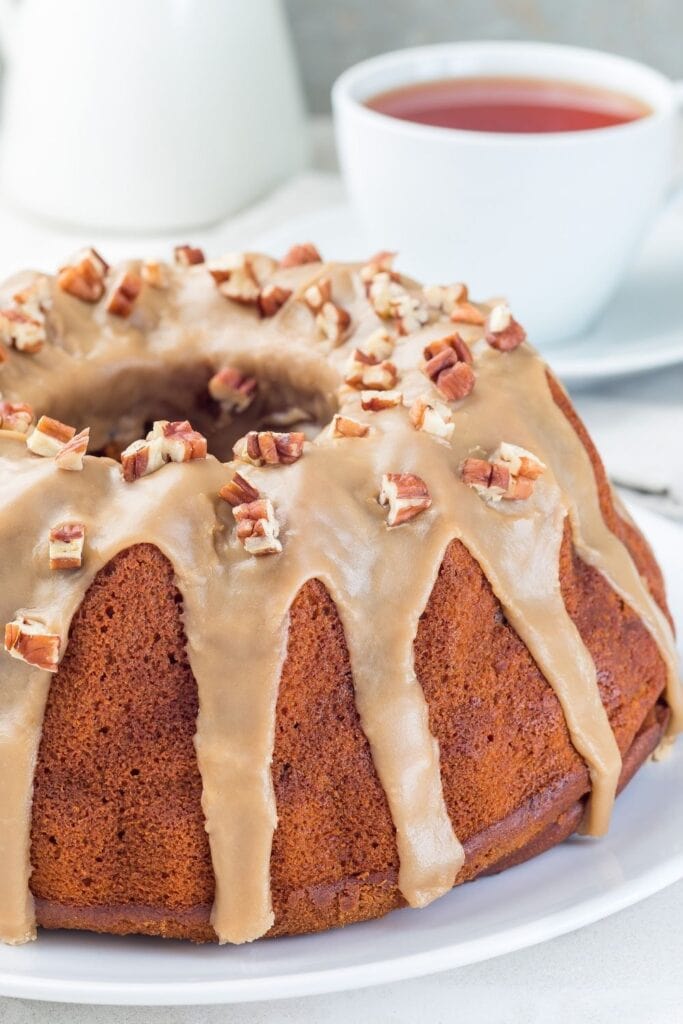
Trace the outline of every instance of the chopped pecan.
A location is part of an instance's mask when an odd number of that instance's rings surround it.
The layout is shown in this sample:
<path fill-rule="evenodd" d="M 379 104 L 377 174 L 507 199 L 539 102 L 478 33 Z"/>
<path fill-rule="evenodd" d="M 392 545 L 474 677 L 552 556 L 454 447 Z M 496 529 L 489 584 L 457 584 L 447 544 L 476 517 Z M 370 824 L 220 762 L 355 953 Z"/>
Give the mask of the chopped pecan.
<path fill-rule="evenodd" d="M 396 366 L 391 362 L 387 360 L 378 361 L 376 357 L 357 349 L 351 354 L 345 370 L 345 382 L 355 389 L 390 390 L 394 388 L 398 380 L 398 372 Z"/>
<path fill-rule="evenodd" d="M 492 347 L 501 351 L 513 351 L 526 340 L 526 333 L 523 327 L 513 318 L 509 306 L 505 303 L 500 303 L 492 307 L 486 322 L 486 340 Z"/>
<path fill-rule="evenodd" d="M 51 529 L 49 533 L 49 564 L 51 570 L 60 570 L 81 568 L 85 536 L 85 524 L 81 522 L 70 522 L 61 523 Z"/>
<path fill-rule="evenodd" d="M 380 505 L 388 508 L 387 523 L 389 527 L 400 525 L 413 518 L 431 506 L 431 498 L 426 484 L 420 477 L 410 473 L 391 473 L 383 475 L 379 499 Z"/>
<path fill-rule="evenodd" d="M 0 338 L 7 344 L 24 353 L 33 354 L 41 350 L 47 338 L 45 323 L 43 316 L 33 316 L 23 310 L 10 307 L 0 311 Z"/>
<path fill-rule="evenodd" d="M 530 497 L 533 492 L 535 481 L 546 468 L 540 460 L 525 449 L 503 442 L 488 460 L 470 457 L 463 464 L 461 474 L 463 482 L 474 488 L 484 497 L 494 502 L 504 500 L 524 500 Z"/>
<path fill-rule="evenodd" d="M 207 443 L 203 435 L 193 429 L 189 421 L 156 421 L 145 439 L 133 442 L 121 454 L 123 477 L 126 482 L 132 482 L 156 471 L 169 461 L 181 463 L 197 459 L 204 459 L 207 455 Z"/>
<path fill-rule="evenodd" d="M 131 315 L 134 304 L 139 295 L 142 288 L 142 278 L 138 273 L 130 270 L 121 273 L 115 282 L 106 305 L 107 312 L 118 317 L 126 318 Z"/>
<path fill-rule="evenodd" d="M 380 251 L 370 258 L 360 269 L 360 276 L 365 285 L 369 285 L 376 276 L 381 273 L 385 273 L 389 275 L 392 280 L 399 281 L 401 277 L 393 270 L 393 263 L 396 256 L 396 252 L 386 251 Z"/>
<path fill-rule="evenodd" d="M 385 327 L 379 327 L 368 336 L 363 344 L 363 352 L 371 356 L 377 361 L 381 361 L 388 358 L 392 353 L 395 347 L 395 339 Z"/>
<path fill-rule="evenodd" d="M 170 276 L 169 269 L 165 263 L 157 261 L 152 261 L 148 260 L 143 262 L 140 273 L 143 281 L 152 288 L 159 290 L 167 290 L 170 284 Z"/>
<path fill-rule="evenodd" d="M 259 299 L 259 308 L 262 316 L 269 317 L 276 315 L 292 294 L 292 290 L 276 284 L 271 283 L 263 287 L 260 292 Z"/>
<path fill-rule="evenodd" d="M 176 263 L 181 266 L 188 267 L 204 263 L 205 259 L 204 254 L 202 249 L 188 244 L 174 246 L 174 258 Z"/>
<path fill-rule="evenodd" d="M 259 492 L 242 475 L 235 471 L 229 481 L 223 486 L 219 492 L 220 497 L 234 507 L 243 504 L 249 504 L 259 498 Z"/>
<path fill-rule="evenodd" d="M 326 276 L 320 278 L 312 284 L 306 288 L 303 294 L 303 300 L 310 310 L 316 314 L 320 312 L 326 303 L 331 301 L 332 291 L 332 283 L 330 277 Z"/>
<path fill-rule="evenodd" d="M 393 319 L 397 322 L 400 333 L 404 335 L 415 332 L 429 320 L 429 314 L 427 308 L 417 296 L 413 295 L 404 287 L 392 278 L 390 274 L 382 272 L 374 276 L 369 286 L 368 295 L 370 302 L 378 316 L 383 319 Z"/>
<path fill-rule="evenodd" d="M 402 405 L 403 399 L 403 395 L 400 391 L 394 390 L 377 391 L 368 389 L 361 392 L 361 407 L 366 411 L 377 412 Z"/>
<path fill-rule="evenodd" d="M 14 403 L 7 401 L 0 400 L 0 430 L 13 431 L 24 434 L 28 433 L 33 421 L 33 410 L 28 404 L 22 403 Z"/>
<path fill-rule="evenodd" d="M 302 432 L 290 432 L 280 433 L 269 431 L 250 431 L 235 443 L 233 450 L 235 457 L 240 460 L 257 466 L 282 464 L 287 465 L 294 463 L 302 456 L 305 436 Z"/>
<path fill-rule="evenodd" d="M 151 441 L 145 440 L 138 440 L 130 444 L 121 454 L 121 464 L 124 481 L 129 483 L 154 472 L 161 468 L 167 461 L 164 456 L 163 448 L 160 437 Z"/>
<path fill-rule="evenodd" d="M 250 264 L 246 262 L 245 267 L 233 270 L 229 277 L 218 285 L 218 291 L 227 298 L 243 305 L 258 306 L 261 289 L 258 282 L 253 274 Z"/>
<path fill-rule="evenodd" d="M 52 290 L 49 278 L 45 275 L 38 275 L 35 279 L 13 295 L 13 302 L 38 319 L 52 307 Z"/>
<path fill-rule="evenodd" d="M 436 386 L 440 393 L 449 401 L 456 401 L 467 397 L 473 390 L 476 380 L 475 375 L 470 365 L 464 362 L 458 362 L 439 373 Z"/>
<path fill-rule="evenodd" d="M 279 524 L 276 518 L 272 504 L 269 499 L 260 498 L 248 503 L 238 505 L 233 508 L 233 515 L 237 523 L 237 536 L 242 542 L 246 551 L 251 554 L 258 556 L 279 553 L 283 550 L 279 538 Z"/>
<path fill-rule="evenodd" d="M 156 421 L 147 436 L 148 441 L 161 440 L 163 454 L 169 461 L 180 463 L 207 458 L 207 441 L 205 437 L 193 429 L 189 421 Z"/>
<path fill-rule="evenodd" d="M 454 426 L 451 409 L 443 403 L 432 400 L 429 396 L 424 395 L 417 398 L 412 405 L 409 412 L 409 418 L 415 428 L 445 440 L 450 440 L 454 430 Z"/>
<path fill-rule="evenodd" d="M 244 271 L 247 266 L 247 259 L 245 254 L 241 252 L 232 252 L 226 254 L 219 258 L 210 261 L 205 265 L 216 285 L 222 284 L 229 280 L 232 274 L 238 271 Z"/>
<path fill-rule="evenodd" d="M 312 243 L 294 244 L 280 261 L 280 267 L 285 268 L 294 267 L 316 262 L 321 262 L 322 258 L 317 249 Z"/>
<path fill-rule="evenodd" d="M 459 400 L 470 394 L 475 384 L 475 375 L 469 362 L 461 361 L 455 347 L 450 345 L 442 348 L 429 358 L 424 368 L 424 372 L 435 385 L 441 394 L 449 401 Z M 425 352 L 432 350 L 429 345 Z"/>
<path fill-rule="evenodd" d="M 35 454 L 46 457 L 54 457 L 61 451 L 65 444 L 71 440 L 76 433 L 76 429 L 47 416 L 41 416 L 33 430 L 27 437 L 27 447 Z"/>
<path fill-rule="evenodd" d="M 506 464 L 512 475 L 535 481 L 546 469 L 545 464 L 532 453 L 522 447 L 506 442 L 502 442 L 492 456 L 492 461 Z"/>
<path fill-rule="evenodd" d="M 462 301 L 455 304 L 450 313 L 450 318 L 452 322 L 467 324 L 477 326 L 482 326 L 485 322 L 486 318 L 483 312 L 476 306 L 468 301 Z"/>
<path fill-rule="evenodd" d="M 102 298 L 105 288 L 105 281 L 109 266 L 96 250 L 92 248 L 88 248 L 77 253 L 70 263 L 60 269 L 57 279 L 58 286 L 67 293 L 83 301 L 91 303 L 97 302 Z"/>
<path fill-rule="evenodd" d="M 423 294 L 428 306 L 447 315 L 451 314 L 458 304 L 468 300 L 468 293 L 467 286 L 461 283 L 457 283 L 446 286 L 441 285 L 425 286 L 423 289 Z"/>
<path fill-rule="evenodd" d="M 55 462 L 58 469 L 68 471 L 83 471 L 83 462 L 89 443 L 89 428 L 85 428 L 84 430 L 74 435 L 71 439 L 64 443 L 55 456 Z"/>
<path fill-rule="evenodd" d="M 351 323 L 350 313 L 335 303 L 329 301 L 324 303 L 316 318 L 316 324 L 322 337 L 336 347 L 343 341 Z"/>
<path fill-rule="evenodd" d="M 470 348 L 457 332 L 442 338 L 437 339 L 429 343 L 424 350 L 424 357 L 428 361 L 442 352 L 447 349 L 452 349 L 455 353 L 458 360 L 472 364 L 473 358 Z"/>
<path fill-rule="evenodd" d="M 251 404 L 255 397 L 257 389 L 257 382 L 256 378 L 244 375 L 237 369 L 233 367 L 225 367 L 216 373 L 209 381 L 208 389 L 212 398 L 222 404 L 228 411 L 241 413 Z"/>
<path fill-rule="evenodd" d="M 59 635 L 50 633 L 43 623 L 18 615 L 16 619 L 5 625 L 4 647 L 6 651 L 13 657 L 37 668 L 50 672 L 56 672 L 58 666 L 60 645 L 61 641 Z"/>
<path fill-rule="evenodd" d="M 331 427 L 331 436 L 334 438 L 355 438 L 364 437 L 368 435 L 370 429 L 369 425 L 340 414 L 335 414 L 332 420 Z"/>

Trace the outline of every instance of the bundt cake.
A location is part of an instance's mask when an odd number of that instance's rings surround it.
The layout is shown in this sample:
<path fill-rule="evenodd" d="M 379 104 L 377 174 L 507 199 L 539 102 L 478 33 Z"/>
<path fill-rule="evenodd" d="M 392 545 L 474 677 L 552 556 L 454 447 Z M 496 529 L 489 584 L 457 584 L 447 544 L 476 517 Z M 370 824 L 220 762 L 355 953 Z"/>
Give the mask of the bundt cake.
<path fill-rule="evenodd" d="M 17 943 L 34 937 L 37 926 L 233 942 L 312 931 L 377 917 L 399 906 L 422 907 L 463 881 L 513 865 L 581 830 L 597 837 L 607 829 L 615 795 L 648 756 L 683 724 L 674 644 L 661 575 L 647 544 L 612 494 L 598 455 L 563 390 L 531 346 L 505 303 L 476 304 L 463 285 L 423 287 L 395 272 L 392 255 L 381 252 L 364 264 L 325 263 L 312 245 L 301 245 L 280 261 L 250 252 L 207 263 L 201 250 L 179 245 L 172 263 L 133 261 L 113 270 L 94 249 L 81 252 L 54 277 L 28 272 L 4 285 L 0 307 L 0 621 L 6 625 L 0 677 L 0 938 Z"/>

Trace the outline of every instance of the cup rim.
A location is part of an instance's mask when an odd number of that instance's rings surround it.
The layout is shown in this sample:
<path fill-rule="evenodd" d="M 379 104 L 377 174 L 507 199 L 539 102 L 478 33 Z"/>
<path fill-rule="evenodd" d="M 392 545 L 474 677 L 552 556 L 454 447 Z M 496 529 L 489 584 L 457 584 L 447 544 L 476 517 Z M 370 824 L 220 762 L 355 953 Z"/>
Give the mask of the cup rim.
<path fill-rule="evenodd" d="M 676 83 L 664 74 L 644 63 L 606 51 L 561 44 L 530 41 L 483 40 L 432 44 L 390 51 L 354 64 L 343 72 L 334 82 L 331 93 L 333 111 L 337 115 L 343 107 L 372 126 L 424 141 L 445 143 L 449 141 L 467 145 L 491 146 L 502 142 L 520 147 L 535 145 L 579 145 L 600 139 L 644 130 L 670 116 L 676 105 Z M 355 92 L 367 77 L 386 68 L 409 68 L 414 62 L 424 58 L 483 53 L 491 56 L 497 52 L 521 54 L 525 51 L 532 51 L 546 56 L 572 58 L 579 61 L 601 61 L 626 75 L 630 72 L 649 78 L 653 87 L 663 94 L 659 103 L 651 102 L 652 112 L 629 122 L 594 129 L 537 133 L 485 132 L 421 124 L 388 115 L 367 107 L 364 100 L 377 92 L 359 97 Z M 419 77 L 406 78 L 406 84 L 419 81 Z M 571 81 L 571 74 L 568 70 L 567 79 Z"/>

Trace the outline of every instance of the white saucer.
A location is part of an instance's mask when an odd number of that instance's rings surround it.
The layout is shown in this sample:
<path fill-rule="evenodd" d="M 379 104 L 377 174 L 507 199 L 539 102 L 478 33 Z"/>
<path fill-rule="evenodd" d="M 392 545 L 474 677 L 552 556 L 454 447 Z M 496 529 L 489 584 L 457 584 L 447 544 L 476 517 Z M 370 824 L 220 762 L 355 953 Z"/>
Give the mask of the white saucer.
<path fill-rule="evenodd" d="M 645 765 L 618 801 L 609 835 L 600 841 L 574 839 L 519 867 L 459 888 L 422 911 L 401 910 L 379 920 L 319 935 L 265 941 L 238 947 L 196 946 L 185 942 L 99 936 L 74 932 L 40 933 L 37 942 L 21 947 L 0 946 L 0 994 L 57 1001 L 149 1005 L 191 1004 L 248 1001 L 343 990 L 424 975 L 486 959 L 544 941 L 600 919 L 642 899 L 683 877 L 683 743 L 679 742 L 669 760 Z M 667 570 L 670 602 L 677 621 L 683 624 L 683 551 L 680 528 L 642 509 L 631 509 Z"/>
<path fill-rule="evenodd" d="M 542 352 L 559 377 L 568 385 L 585 385 L 607 379 L 670 366 L 683 361 L 683 201 L 669 206 L 661 216 L 646 240 L 634 266 L 613 300 L 592 329 L 583 336 L 546 347 Z M 253 239 L 253 247 L 277 254 L 284 252 L 293 242 L 310 240 L 316 244 L 324 255 L 343 260 L 359 259 L 368 255 L 362 232 L 349 205 L 340 204 L 295 218 Z"/>

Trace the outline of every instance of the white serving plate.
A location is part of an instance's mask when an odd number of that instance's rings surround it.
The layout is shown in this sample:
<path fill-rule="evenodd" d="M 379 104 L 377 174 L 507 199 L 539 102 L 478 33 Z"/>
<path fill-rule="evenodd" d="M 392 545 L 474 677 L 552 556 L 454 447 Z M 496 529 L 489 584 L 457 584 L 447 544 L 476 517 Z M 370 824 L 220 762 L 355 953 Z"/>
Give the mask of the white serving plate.
<path fill-rule="evenodd" d="M 186 942 L 100 936 L 74 932 L 41 933 L 37 942 L 21 947 L 0 946 L 0 994 L 48 1000 L 111 1004 L 165 1005 L 251 1001 L 356 988 L 433 973 L 530 946 L 598 920 L 644 898 L 683 877 L 683 741 L 666 761 L 646 764 L 619 799 L 609 835 L 598 841 L 575 838 L 523 865 L 461 887 L 422 911 L 399 910 L 380 920 L 318 935 L 265 941 L 238 947 L 196 946 Z M 679 527 L 643 509 L 632 508 L 631 512 L 647 534 L 666 571 L 671 606 L 678 622 L 683 624 L 683 532 Z"/>
<path fill-rule="evenodd" d="M 591 329 L 581 336 L 552 344 L 542 349 L 544 356 L 565 384 L 575 386 L 661 368 L 683 362 L 683 306 L 681 299 L 683 284 L 683 198 L 666 208 L 646 239 L 635 263 L 609 305 Z M 326 258 L 355 261 L 369 255 L 362 231 L 350 206 L 342 203 L 294 218 L 254 238 L 253 247 L 279 255 L 294 242 L 310 240 L 316 244 Z M 396 265 L 407 274 L 413 272 L 408 253 L 401 253 Z M 580 265 L 575 272 L 583 273 Z"/>

